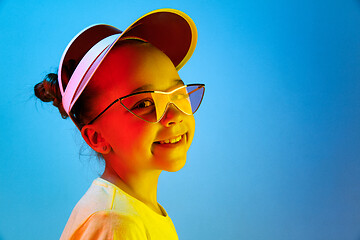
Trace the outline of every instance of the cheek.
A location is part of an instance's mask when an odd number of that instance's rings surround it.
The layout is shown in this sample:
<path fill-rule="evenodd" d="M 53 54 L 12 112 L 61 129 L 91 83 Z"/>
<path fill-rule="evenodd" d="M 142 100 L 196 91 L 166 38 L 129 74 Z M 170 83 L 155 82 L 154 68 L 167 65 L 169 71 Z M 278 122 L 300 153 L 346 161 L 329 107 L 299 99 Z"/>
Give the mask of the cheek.
<path fill-rule="evenodd" d="M 155 132 L 154 127 L 130 114 L 122 114 L 124 115 L 113 117 L 108 117 L 106 122 L 102 123 L 105 127 L 103 128 L 104 136 L 105 140 L 110 144 L 114 151 L 118 152 L 122 155 L 129 155 L 133 157 L 137 154 L 144 154 L 144 151 L 149 151 L 154 139 Z"/>

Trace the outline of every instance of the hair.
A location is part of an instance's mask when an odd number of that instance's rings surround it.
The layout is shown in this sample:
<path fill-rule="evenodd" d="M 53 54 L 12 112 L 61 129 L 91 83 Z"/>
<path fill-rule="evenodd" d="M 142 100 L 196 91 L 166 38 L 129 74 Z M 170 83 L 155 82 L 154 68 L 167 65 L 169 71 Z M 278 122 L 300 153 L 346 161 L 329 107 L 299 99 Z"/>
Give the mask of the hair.
<path fill-rule="evenodd" d="M 67 119 L 68 115 L 64 109 L 62 103 L 62 98 L 60 90 L 58 83 L 58 75 L 54 73 L 48 73 L 42 81 L 35 85 L 34 88 L 35 96 L 44 102 L 53 102 L 53 105 L 58 108 L 59 111 L 63 119 Z"/>
<path fill-rule="evenodd" d="M 65 119 L 69 117 L 64 108 L 62 104 L 62 96 L 60 90 L 58 79 L 58 75 L 55 73 L 48 73 L 41 82 L 37 83 L 34 87 L 35 96 L 44 102 L 51 102 L 58 109 L 60 113 L 62 118 Z M 74 105 L 70 113 L 74 122 L 80 130 L 85 124 L 86 117 L 89 115 L 90 111 L 89 107 L 85 107 L 86 105 L 84 100 L 88 98 L 84 92 L 78 100 Z"/>

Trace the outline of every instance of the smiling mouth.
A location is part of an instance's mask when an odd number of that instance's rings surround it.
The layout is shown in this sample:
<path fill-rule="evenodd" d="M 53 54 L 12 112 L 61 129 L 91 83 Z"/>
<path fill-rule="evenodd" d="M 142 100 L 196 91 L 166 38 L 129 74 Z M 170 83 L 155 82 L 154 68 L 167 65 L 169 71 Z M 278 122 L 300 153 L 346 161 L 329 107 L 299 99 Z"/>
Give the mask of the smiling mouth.
<path fill-rule="evenodd" d="M 154 142 L 157 144 L 175 144 L 179 142 L 184 138 L 185 134 L 178 136 L 173 138 L 160 141 Z"/>

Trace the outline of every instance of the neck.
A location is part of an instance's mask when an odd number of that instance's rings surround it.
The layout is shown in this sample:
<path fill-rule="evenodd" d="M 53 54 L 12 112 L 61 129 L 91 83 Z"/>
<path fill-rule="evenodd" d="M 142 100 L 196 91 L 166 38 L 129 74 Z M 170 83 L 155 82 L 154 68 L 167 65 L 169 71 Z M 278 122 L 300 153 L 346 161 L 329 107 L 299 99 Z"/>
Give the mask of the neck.
<path fill-rule="evenodd" d="M 157 188 L 158 180 L 161 170 L 156 170 L 139 172 L 135 173 L 116 172 L 110 165 L 106 164 L 104 174 L 100 177 L 112 183 L 118 187 L 131 196 L 139 200 L 145 204 L 150 208 L 159 214 L 163 214 L 157 202 Z"/>

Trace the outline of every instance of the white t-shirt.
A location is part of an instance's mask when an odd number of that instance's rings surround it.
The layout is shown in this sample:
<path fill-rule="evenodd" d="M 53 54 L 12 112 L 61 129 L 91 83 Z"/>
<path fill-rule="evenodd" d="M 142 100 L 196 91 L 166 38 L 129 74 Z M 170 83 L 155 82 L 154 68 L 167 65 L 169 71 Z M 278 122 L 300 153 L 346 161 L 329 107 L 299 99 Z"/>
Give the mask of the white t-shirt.
<path fill-rule="evenodd" d="M 143 240 L 147 239 L 156 240 L 178 240 L 178 238 L 174 225 L 164 209 L 159 205 L 164 215 L 157 214 L 142 202 L 129 195 L 113 184 L 101 178 L 96 178 L 90 187 L 74 208 L 62 234 L 60 240 L 75 240 L 82 239 L 91 240 L 95 239 L 100 240 L 116 240 L 120 239 L 133 240 Z"/>

